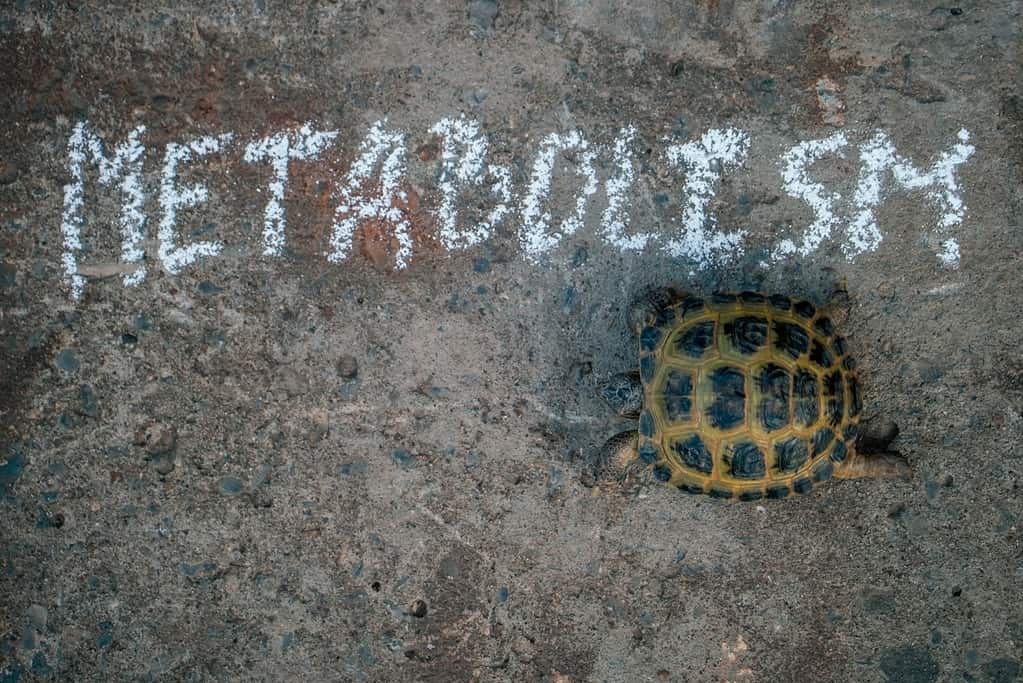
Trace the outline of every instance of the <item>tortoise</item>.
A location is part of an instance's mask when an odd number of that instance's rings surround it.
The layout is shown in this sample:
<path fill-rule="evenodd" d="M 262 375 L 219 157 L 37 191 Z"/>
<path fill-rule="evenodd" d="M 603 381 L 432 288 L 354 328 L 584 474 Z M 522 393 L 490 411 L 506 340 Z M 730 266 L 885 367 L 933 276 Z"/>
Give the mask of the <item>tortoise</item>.
<path fill-rule="evenodd" d="M 622 416 L 638 419 L 638 429 L 621 432 L 607 441 L 597 458 L 598 475 L 603 479 L 628 476 L 647 468 L 655 478 L 686 492 L 744 501 L 785 498 L 794 493 L 803 494 L 830 478 L 906 477 L 910 469 L 904 458 L 887 449 L 899 430 L 893 422 L 880 418 L 861 423 L 862 399 L 856 364 L 830 316 L 805 300 L 750 291 L 696 296 L 667 288 L 648 291 L 630 306 L 627 320 L 639 338 L 639 370 L 615 375 L 598 389 L 602 398 Z"/>

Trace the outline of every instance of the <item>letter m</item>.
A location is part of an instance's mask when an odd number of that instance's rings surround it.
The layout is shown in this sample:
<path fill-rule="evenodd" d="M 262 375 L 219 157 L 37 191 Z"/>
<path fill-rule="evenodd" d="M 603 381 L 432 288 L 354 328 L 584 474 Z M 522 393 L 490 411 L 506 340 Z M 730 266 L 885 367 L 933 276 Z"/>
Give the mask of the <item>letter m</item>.
<path fill-rule="evenodd" d="M 146 273 L 144 265 L 136 265 L 145 257 L 141 246 L 146 219 L 143 210 L 144 198 L 141 180 L 144 149 L 140 139 L 146 128 L 139 126 L 130 132 L 124 142 L 114 148 L 112 155 L 108 155 L 102 140 L 88 128 L 88 122 L 79 122 L 74 129 L 68 143 L 68 169 L 71 180 L 64 188 L 62 223 L 63 251 L 62 261 L 65 278 L 73 299 L 80 298 L 86 281 L 79 268 L 77 254 L 82 248 L 81 233 L 84 222 L 82 212 L 85 185 L 84 172 L 87 161 L 99 169 L 99 183 L 104 186 L 116 185 L 124 198 L 119 219 L 122 241 L 120 273 L 125 286 L 137 285 L 144 280 Z"/>

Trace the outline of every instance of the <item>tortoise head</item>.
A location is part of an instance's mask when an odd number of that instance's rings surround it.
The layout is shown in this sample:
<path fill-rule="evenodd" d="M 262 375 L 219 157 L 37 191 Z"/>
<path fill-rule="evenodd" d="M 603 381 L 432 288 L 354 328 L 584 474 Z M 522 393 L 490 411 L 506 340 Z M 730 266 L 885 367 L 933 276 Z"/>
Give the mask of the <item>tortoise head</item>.
<path fill-rule="evenodd" d="M 624 417 L 638 418 L 643 406 L 643 386 L 637 373 L 619 373 L 612 376 L 604 383 L 598 387 L 598 395 L 618 414 Z"/>

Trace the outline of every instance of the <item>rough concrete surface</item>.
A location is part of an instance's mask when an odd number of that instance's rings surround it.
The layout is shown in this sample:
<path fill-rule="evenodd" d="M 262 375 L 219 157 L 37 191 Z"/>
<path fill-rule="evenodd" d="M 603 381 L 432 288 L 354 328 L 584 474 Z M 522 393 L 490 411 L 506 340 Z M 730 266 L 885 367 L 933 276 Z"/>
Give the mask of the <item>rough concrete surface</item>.
<path fill-rule="evenodd" d="M 1020 539 L 1023 419 L 1020 268 L 1023 150 L 1020 2 L 1005 0 L 835 2 L 611 0 L 502 1 L 116 2 L 7 0 L 0 9 L 0 448 L 0 681 L 68 680 L 607 681 L 1013 681 L 1023 679 L 1023 546 Z M 822 305 L 843 281 L 850 301 L 842 327 L 859 362 L 868 414 L 890 415 L 902 429 L 896 445 L 914 467 L 908 482 L 837 481 L 790 500 L 740 503 L 687 495 L 655 482 L 632 497 L 586 482 L 593 455 L 606 438 L 630 425 L 611 414 L 594 393 L 603 377 L 636 366 L 636 343 L 623 320 L 628 301 L 646 286 L 671 283 L 699 293 L 742 288 L 798 295 Z M 748 132 L 749 154 L 723 171 L 706 208 L 721 232 L 746 231 L 740 246 L 710 264 L 668 253 L 656 244 L 623 252 L 599 233 L 612 143 L 626 125 L 636 126 L 636 178 L 629 192 L 629 231 L 679 232 L 687 171 L 666 164 L 665 148 L 726 127 Z M 449 250 L 438 236 L 442 155 L 432 125 L 460 114 L 479 123 L 489 142 L 487 162 L 510 168 L 512 214 L 478 244 Z M 80 300 L 69 296 L 62 232 L 74 129 L 81 121 L 112 152 L 141 124 L 145 281 L 122 285 L 122 192 L 87 162 L 78 269 L 85 281 Z M 955 145 L 961 128 L 976 151 L 954 169 L 965 213 L 945 231 L 934 189 L 888 187 L 874 214 L 884 239 L 853 255 L 842 245 L 868 139 L 882 129 L 903 157 L 925 170 Z M 343 260 L 326 259 L 342 185 L 372 124 L 385 119 L 388 129 L 405 132 L 406 166 L 389 216 L 362 220 Z M 596 149 L 599 192 L 581 194 L 584 153 L 557 154 L 549 210 L 558 222 L 588 196 L 583 226 L 535 259 L 522 255 L 520 206 L 544 136 L 580 130 Z M 845 132 L 849 147 L 811 166 L 816 180 L 847 199 L 831 235 L 809 254 L 771 255 L 780 240 L 797 236 L 815 219 L 809 205 L 782 190 L 781 158 L 792 145 Z M 284 198 L 287 243 L 280 256 L 264 255 L 261 240 L 272 169 L 242 159 L 247 142 L 307 123 L 339 133 L 318 157 L 292 162 Z M 172 273 L 158 253 L 166 146 L 231 132 L 232 147 L 182 163 L 178 184 L 204 184 L 208 196 L 177 214 L 178 242 L 220 241 L 224 249 Z M 460 222 L 477 221 L 494 203 L 491 177 L 459 198 Z M 412 241 L 408 267 L 395 267 L 402 220 Z M 937 256 L 950 234 L 961 252 L 957 268 Z"/>

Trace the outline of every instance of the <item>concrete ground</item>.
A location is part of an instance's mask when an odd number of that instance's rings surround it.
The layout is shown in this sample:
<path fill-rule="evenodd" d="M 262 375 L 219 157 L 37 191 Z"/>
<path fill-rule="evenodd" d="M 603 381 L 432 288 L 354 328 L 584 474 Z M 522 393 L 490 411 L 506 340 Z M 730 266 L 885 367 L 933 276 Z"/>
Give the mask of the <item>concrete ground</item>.
<path fill-rule="evenodd" d="M 7 0 L 0 12 L 0 485 L 0 680 L 675 681 L 1021 681 L 1023 358 L 1020 351 L 1023 139 L 1020 1 L 964 0 L 960 3 L 594 0 L 112 2 Z M 630 426 L 600 403 L 594 388 L 611 373 L 635 368 L 638 348 L 623 320 L 628 301 L 645 287 L 670 283 L 700 293 L 744 288 L 802 296 L 819 305 L 842 283 L 849 294 L 842 329 L 859 363 L 867 415 L 887 414 L 902 427 L 896 446 L 914 467 L 910 481 L 833 481 L 791 500 L 741 503 L 687 495 L 654 481 L 631 498 L 590 483 L 593 455 L 607 437 Z M 487 156 L 458 177 L 436 125 L 478 122 Z M 829 139 L 834 146 L 804 163 L 805 177 L 784 173 L 800 143 Z M 615 155 L 615 144 L 632 125 L 631 166 Z M 714 152 L 712 131 L 732 131 L 734 147 Z M 267 224 L 283 227 L 281 249 L 267 252 Z M 636 233 L 649 233 L 641 249 L 625 248 Z"/>

